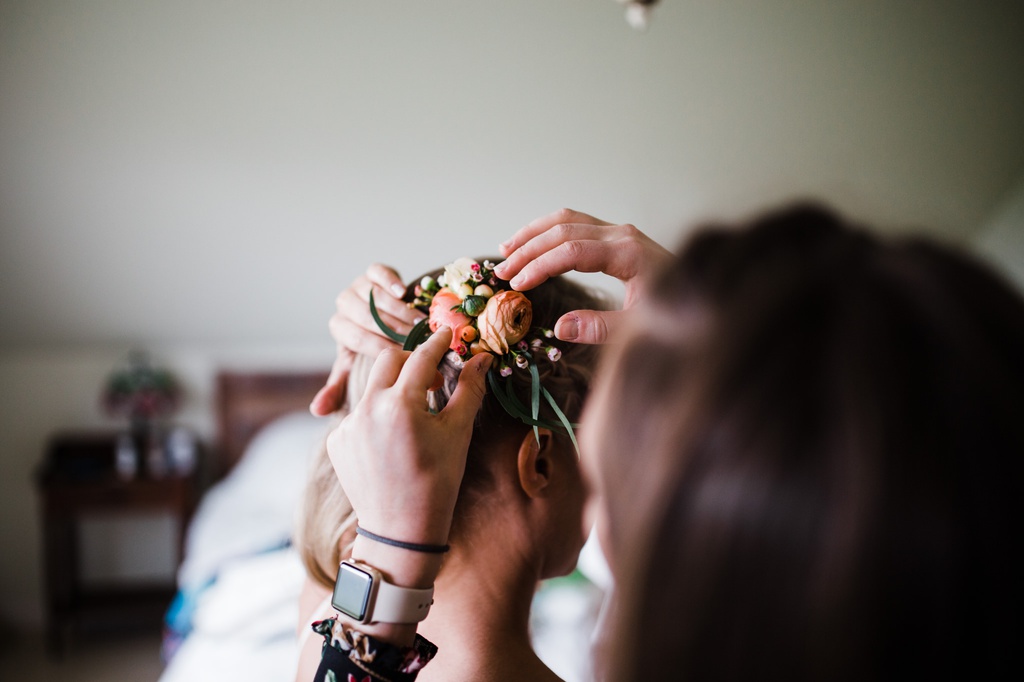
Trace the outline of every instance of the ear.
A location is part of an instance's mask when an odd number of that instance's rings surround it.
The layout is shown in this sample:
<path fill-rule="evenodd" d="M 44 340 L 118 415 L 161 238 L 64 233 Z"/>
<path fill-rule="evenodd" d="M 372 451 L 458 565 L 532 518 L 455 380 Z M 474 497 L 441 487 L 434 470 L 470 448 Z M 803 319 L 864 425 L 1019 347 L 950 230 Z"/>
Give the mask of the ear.
<path fill-rule="evenodd" d="M 542 495 L 550 482 L 554 463 L 552 449 L 554 445 L 554 439 L 549 429 L 539 428 L 536 436 L 532 428 L 525 436 L 520 445 L 518 453 L 518 472 L 521 487 L 528 497 L 534 498 Z"/>

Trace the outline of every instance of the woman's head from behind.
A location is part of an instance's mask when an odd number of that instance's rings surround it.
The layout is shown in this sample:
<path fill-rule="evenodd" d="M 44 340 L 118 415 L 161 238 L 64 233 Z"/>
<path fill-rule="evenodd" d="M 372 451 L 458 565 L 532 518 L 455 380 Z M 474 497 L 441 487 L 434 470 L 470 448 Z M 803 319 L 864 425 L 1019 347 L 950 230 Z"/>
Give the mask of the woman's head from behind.
<path fill-rule="evenodd" d="M 586 420 L 585 457 L 594 457 L 608 510 L 605 538 L 621 588 L 611 669 L 613 679 L 682 677 L 822 679 L 959 672 L 964 661 L 989 672 L 1011 650 L 1010 627 L 1021 604 L 1018 513 L 1013 502 L 1020 489 L 1024 433 L 1024 305 L 1013 291 L 968 259 L 923 241 L 882 242 L 822 209 L 804 206 L 764 216 L 742 230 L 703 230 L 655 283 L 611 358 Z"/>
<path fill-rule="evenodd" d="M 572 571 L 583 540 L 581 517 L 584 493 L 575 447 L 563 428 L 534 429 L 509 414 L 489 389 L 476 419 L 464 477 L 453 521 L 451 542 L 454 556 L 477 538 L 492 534 L 503 525 L 512 528 L 524 545 L 530 545 L 543 578 Z M 325 585 L 332 585 L 338 562 L 346 556 L 354 535 L 354 521 L 324 447 L 311 475 L 300 526 L 299 543 L 309 574 Z M 557 361 L 550 360 L 542 347 L 531 352 L 541 382 L 570 422 L 578 422 L 596 359 L 596 347 L 558 343 Z M 559 276 L 526 293 L 532 306 L 533 327 L 550 329 L 561 315 L 574 309 L 606 307 L 599 296 Z M 442 410 L 455 388 L 462 365 L 460 358 L 450 351 L 439 368 L 442 379 L 439 389 L 429 394 L 430 409 Z M 361 397 L 372 358 L 359 356 L 348 384 L 348 401 L 350 406 Z M 513 367 L 501 384 L 508 381 L 521 402 L 531 405 L 531 371 Z M 555 425 L 560 421 L 545 401 L 541 401 L 539 418 Z M 412 300 L 414 286 L 410 284 L 407 300 Z M 427 273 L 435 279 L 443 270 Z"/>
<path fill-rule="evenodd" d="M 534 520 L 531 543 L 544 554 L 543 578 L 567 573 L 573 569 L 584 538 L 582 515 L 585 494 L 576 447 L 564 428 L 534 429 L 510 414 L 489 387 L 475 424 L 467 458 L 466 471 L 456 508 L 452 531 L 455 540 L 471 531 L 488 531 L 497 515 L 507 514 L 510 495 L 524 501 L 528 495 L 545 504 L 534 505 L 542 515 Z M 542 346 L 532 350 L 541 386 L 549 392 L 570 424 L 579 422 L 600 349 L 589 345 L 553 342 L 558 348 L 558 360 L 551 361 Z M 575 309 L 604 309 L 608 302 L 597 294 L 563 277 L 556 277 L 525 293 L 531 302 L 534 328 L 551 330 L 560 316 Z M 441 410 L 456 388 L 461 365 L 450 352 L 439 369 L 443 378 L 442 387 L 430 395 L 431 408 Z M 523 405 L 530 405 L 532 382 L 530 371 L 510 366 L 507 379 Z M 540 399 L 539 416 L 542 421 L 559 425 L 559 418 L 546 401 Z"/>

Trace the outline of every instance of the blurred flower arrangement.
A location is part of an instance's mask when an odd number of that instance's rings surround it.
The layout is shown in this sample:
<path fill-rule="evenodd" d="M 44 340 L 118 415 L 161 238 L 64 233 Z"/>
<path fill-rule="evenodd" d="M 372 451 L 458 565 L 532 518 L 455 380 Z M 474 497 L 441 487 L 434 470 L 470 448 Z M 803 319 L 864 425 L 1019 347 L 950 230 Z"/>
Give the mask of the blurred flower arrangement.
<path fill-rule="evenodd" d="M 126 417 L 131 421 L 133 432 L 145 431 L 154 420 L 174 413 L 179 405 L 181 393 L 179 385 L 175 378 L 169 371 L 154 367 L 144 353 L 135 352 L 130 355 L 128 366 L 115 370 L 109 377 L 105 385 L 102 397 L 102 403 L 105 410 L 112 417 Z"/>

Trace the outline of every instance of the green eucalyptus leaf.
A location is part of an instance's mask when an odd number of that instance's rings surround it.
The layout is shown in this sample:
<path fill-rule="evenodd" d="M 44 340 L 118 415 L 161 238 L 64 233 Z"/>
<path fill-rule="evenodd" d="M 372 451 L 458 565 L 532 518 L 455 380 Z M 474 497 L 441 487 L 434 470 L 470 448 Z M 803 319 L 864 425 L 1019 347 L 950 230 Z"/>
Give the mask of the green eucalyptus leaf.
<path fill-rule="evenodd" d="M 426 317 L 415 324 L 406 338 L 403 344 L 403 350 L 412 350 L 425 341 L 429 337 L 431 333 L 429 329 L 429 320 Z"/>
<path fill-rule="evenodd" d="M 493 369 L 488 372 L 487 377 L 491 392 L 509 415 L 529 426 L 536 426 L 551 429 L 558 429 L 562 427 L 543 420 L 533 420 L 511 390 L 511 382 L 506 380 L 504 391 L 498 382 L 499 372 Z"/>
<path fill-rule="evenodd" d="M 539 418 L 534 419 L 526 409 L 515 393 L 513 382 L 509 379 L 505 381 L 506 391 L 506 398 L 516 411 L 514 415 L 524 423 L 530 426 L 535 426 L 545 428 L 551 430 L 558 430 L 562 428 L 560 425 Z"/>
<path fill-rule="evenodd" d="M 501 375 L 492 368 L 487 374 L 488 382 L 492 393 L 506 412 L 517 419 L 521 418 L 514 406 L 508 399 L 505 393 L 499 385 L 496 377 Z"/>
<path fill-rule="evenodd" d="M 375 322 L 379 328 L 387 337 L 400 344 L 404 344 L 407 340 L 407 336 L 400 334 L 388 326 L 380 317 L 375 304 L 372 287 L 369 294 L 369 305 L 371 314 Z"/>
<path fill-rule="evenodd" d="M 538 370 L 535 364 L 531 362 L 529 366 L 531 377 L 531 413 L 533 420 L 539 419 L 540 396 L 541 384 Z M 540 439 L 538 426 L 534 425 L 533 428 L 535 437 L 539 446 Z"/>
<path fill-rule="evenodd" d="M 579 457 L 580 452 L 577 440 L 574 433 L 573 426 L 559 407 L 553 397 L 547 389 L 542 387 L 543 395 L 558 417 L 569 436 Z"/>

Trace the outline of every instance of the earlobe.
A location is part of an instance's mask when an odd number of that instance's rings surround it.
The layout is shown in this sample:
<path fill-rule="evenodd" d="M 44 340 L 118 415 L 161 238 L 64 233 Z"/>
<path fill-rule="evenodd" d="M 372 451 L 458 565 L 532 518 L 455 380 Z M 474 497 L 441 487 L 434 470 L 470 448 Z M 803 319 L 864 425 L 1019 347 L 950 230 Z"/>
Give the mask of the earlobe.
<path fill-rule="evenodd" d="M 541 428 L 536 435 L 532 430 L 528 432 L 521 442 L 518 454 L 518 470 L 521 487 L 528 497 L 538 497 L 545 491 L 551 479 L 553 462 L 551 450 L 553 439 L 550 430 Z"/>

